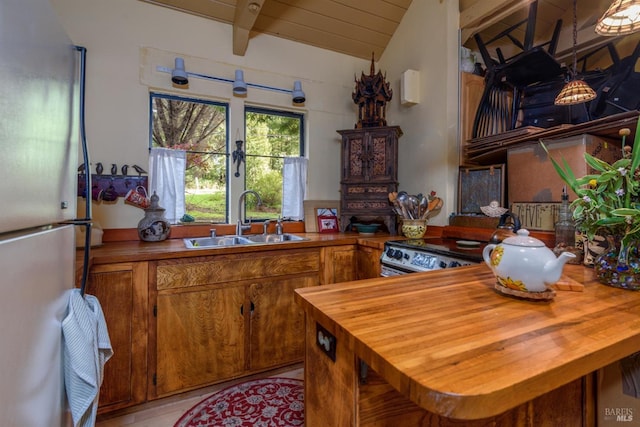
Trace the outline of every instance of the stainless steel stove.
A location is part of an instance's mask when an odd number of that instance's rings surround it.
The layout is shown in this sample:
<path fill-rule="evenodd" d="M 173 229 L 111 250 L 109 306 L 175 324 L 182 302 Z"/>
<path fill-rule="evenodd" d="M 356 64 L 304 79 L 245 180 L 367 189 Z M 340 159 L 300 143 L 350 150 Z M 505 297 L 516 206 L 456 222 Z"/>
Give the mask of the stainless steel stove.
<path fill-rule="evenodd" d="M 474 265 L 482 262 L 482 251 L 486 243 L 459 239 L 441 238 L 426 238 L 428 239 L 396 240 L 386 242 L 383 253 L 380 259 L 381 265 L 381 275 L 386 277 L 447 268 L 452 268 L 469 265 Z"/>

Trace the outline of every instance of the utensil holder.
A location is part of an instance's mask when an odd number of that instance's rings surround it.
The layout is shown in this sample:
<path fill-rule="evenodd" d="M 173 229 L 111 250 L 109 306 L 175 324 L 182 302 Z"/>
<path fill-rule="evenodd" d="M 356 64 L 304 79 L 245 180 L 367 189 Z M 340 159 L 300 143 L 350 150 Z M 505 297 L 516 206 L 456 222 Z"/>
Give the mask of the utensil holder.
<path fill-rule="evenodd" d="M 426 232 L 427 228 L 427 224 L 428 220 L 424 219 L 402 219 L 401 231 L 404 236 L 411 239 L 418 239 L 423 238 Z"/>

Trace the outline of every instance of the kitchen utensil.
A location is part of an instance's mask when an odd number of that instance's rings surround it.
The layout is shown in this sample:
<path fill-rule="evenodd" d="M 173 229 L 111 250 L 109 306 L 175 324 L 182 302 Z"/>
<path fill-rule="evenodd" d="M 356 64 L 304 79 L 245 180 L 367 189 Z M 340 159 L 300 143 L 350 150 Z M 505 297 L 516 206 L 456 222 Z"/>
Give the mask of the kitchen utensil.
<path fill-rule="evenodd" d="M 399 192 L 396 199 L 400 206 L 402 213 L 402 217 L 404 218 L 413 219 L 410 215 L 409 210 L 408 212 L 407 206 L 408 202 L 407 201 L 408 195 L 406 192 L 402 191 L 400 192 Z"/>
<path fill-rule="evenodd" d="M 408 201 L 409 208 L 409 212 L 411 213 L 412 218 L 417 219 L 419 218 L 419 205 L 420 203 L 418 197 L 414 195 L 409 195 L 407 199 Z"/>
<path fill-rule="evenodd" d="M 428 206 L 428 201 L 427 197 L 423 196 L 422 195 L 420 199 L 419 210 L 419 218 L 422 218 L 425 213 L 426 213 Z"/>
<path fill-rule="evenodd" d="M 443 201 L 442 199 L 438 197 L 434 197 L 431 201 L 429 201 L 426 212 L 422 215 L 421 219 L 427 219 L 434 215 L 441 209 L 443 205 Z"/>

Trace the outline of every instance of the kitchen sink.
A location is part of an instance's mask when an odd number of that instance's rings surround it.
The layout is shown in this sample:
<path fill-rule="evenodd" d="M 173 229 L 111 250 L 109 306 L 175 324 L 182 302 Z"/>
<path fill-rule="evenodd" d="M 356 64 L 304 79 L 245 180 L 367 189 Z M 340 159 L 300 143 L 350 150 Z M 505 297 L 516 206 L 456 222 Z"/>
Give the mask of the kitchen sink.
<path fill-rule="evenodd" d="M 226 246 L 232 246 L 250 244 L 255 243 L 243 236 L 231 235 L 229 236 L 203 237 L 197 238 L 187 238 L 183 239 L 186 248 L 191 249 L 206 248 Z"/>
<path fill-rule="evenodd" d="M 306 238 L 286 233 L 281 235 L 271 234 L 265 235 L 261 234 L 240 236 L 236 235 L 210 237 L 190 238 L 183 239 L 186 249 L 196 249 L 244 245 L 277 243 L 309 240 Z"/>
<path fill-rule="evenodd" d="M 303 241 L 309 239 L 291 234 L 285 234 L 280 235 L 276 234 L 247 235 L 243 237 L 255 243 L 279 243 L 284 242 Z"/>

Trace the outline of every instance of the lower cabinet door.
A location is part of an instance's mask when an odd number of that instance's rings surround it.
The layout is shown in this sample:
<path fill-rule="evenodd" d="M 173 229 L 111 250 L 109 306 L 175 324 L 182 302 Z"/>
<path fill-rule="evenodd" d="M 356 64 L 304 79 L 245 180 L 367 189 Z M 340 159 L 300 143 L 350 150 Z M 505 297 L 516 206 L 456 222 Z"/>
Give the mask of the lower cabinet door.
<path fill-rule="evenodd" d="M 103 310 L 114 354 L 107 362 L 104 367 L 103 381 L 100 389 L 98 413 L 104 413 L 141 403 L 146 400 L 147 378 L 147 304 L 148 292 L 147 275 L 148 267 L 146 262 L 97 265 L 92 268 L 86 292 L 97 297 Z"/>
<path fill-rule="evenodd" d="M 302 310 L 294 301 L 294 289 L 318 285 L 318 277 L 315 273 L 310 275 L 264 280 L 248 285 L 248 295 L 251 303 L 249 343 L 250 351 L 249 366 L 252 371 L 284 365 L 303 360 L 304 356 L 305 335 L 304 314 Z"/>
<path fill-rule="evenodd" d="M 244 317 L 245 285 L 239 284 L 196 290 L 190 288 L 157 293 L 157 325 L 156 350 L 157 354 L 156 393 L 158 397 L 178 391 L 188 390 L 237 376 L 243 373 L 245 368 L 245 322 Z"/>

